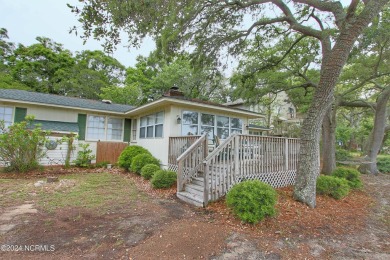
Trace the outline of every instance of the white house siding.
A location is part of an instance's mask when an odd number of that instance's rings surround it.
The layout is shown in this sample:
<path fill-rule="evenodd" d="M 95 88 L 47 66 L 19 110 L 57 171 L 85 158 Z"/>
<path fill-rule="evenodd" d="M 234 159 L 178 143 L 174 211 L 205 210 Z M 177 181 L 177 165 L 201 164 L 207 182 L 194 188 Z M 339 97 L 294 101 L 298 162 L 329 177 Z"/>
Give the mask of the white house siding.
<path fill-rule="evenodd" d="M 170 105 L 163 108 L 150 110 L 137 117 L 137 139 L 131 142 L 132 145 L 138 145 L 143 147 L 147 149 L 151 152 L 153 156 L 160 160 L 162 167 L 166 168 L 168 164 L 169 137 L 182 136 L 181 129 L 181 124 L 177 124 L 177 116 L 181 116 L 179 117 L 182 118 L 182 111 L 193 111 L 203 113 L 229 117 L 240 118 L 243 122 L 243 133 L 247 134 L 248 130 L 246 129 L 246 125 L 248 125 L 248 119 L 240 116 L 236 114 L 217 110 L 218 109 L 213 110 L 199 106 L 174 105 Z M 164 117 L 163 138 L 139 138 L 140 122 L 141 117 L 160 112 L 164 110 Z"/>
<path fill-rule="evenodd" d="M 169 136 L 172 136 L 171 132 L 172 132 L 174 122 L 172 121 L 177 119 L 175 118 L 173 119 L 174 116 L 172 115 L 170 107 L 166 107 L 158 109 L 151 110 L 140 115 L 137 119 L 137 138 L 135 143 L 133 139 L 132 144 L 138 145 L 143 147 L 150 151 L 153 156 L 160 160 L 160 163 L 163 168 L 166 168 L 168 165 L 168 156 L 169 140 Z M 159 138 L 139 138 L 140 122 L 140 118 L 152 114 L 156 113 L 164 111 L 163 136 L 162 138 L 158 137 Z"/>
<path fill-rule="evenodd" d="M 60 142 L 61 137 L 55 137 L 51 136 L 47 139 L 57 141 L 58 145 L 57 146 L 54 150 L 49 150 L 44 147 L 45 156 L 38 162 L 42 165 L 48 166 L 59 165 L 64 165 L 65 163 L 67 153 L 68 149 L 68 143 L 66 142 Z M 74 149 L 71 153 L 70 162 L 71 164 L 77 157 L 78 140 L 77 139 L 73 141 L 73 145 Z"/>
<path fill-rule="evenodd" d="M 27 109 L 27 115 L 32 115 L 38 120 L 56 121 L 67 122 L 77 122 L 77 118 L 78 114 L 77 111 L 73 110 L 59 108 L 51 107 L 47 107 L 29 106 Z"/>

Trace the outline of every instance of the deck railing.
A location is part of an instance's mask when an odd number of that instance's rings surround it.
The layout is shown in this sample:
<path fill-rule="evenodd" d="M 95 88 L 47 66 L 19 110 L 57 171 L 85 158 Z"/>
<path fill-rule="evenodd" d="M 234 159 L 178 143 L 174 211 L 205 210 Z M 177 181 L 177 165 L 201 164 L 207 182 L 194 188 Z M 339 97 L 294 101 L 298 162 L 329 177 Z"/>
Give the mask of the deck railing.
<path fill-rule="evenodd" d="M 177 172 L 177 190 L 178 192 L 183 190 L 184 184 L 191 180 L 192 178 L 197 177 L 198 173 L 204 171 L 203 166 L 203 161 L 206 157 L 208 152 L 208 145 L 207 134 L 204 134 L 198 139 L 183 153 L 177 158 L 178 169 Z"/>
<path fill-rule="evenodd" d="M 196 135 L 192 135 L 194 136 L 186 136 L 170 137 L 169 140 L 168 164 L 168 168 L 173 171 L 177 172 L 178 168 L 177 158 L 185 152 L 192 144 L 202 136 Z"/>
<path fill-rule="evenodd" d="M 207 156 L 203 163 L 205 172 L 204 177 L 204 205 L 207 205 L 209 200 L 213 201 L 223 196 L 235 183 L 250 179 L 258 179 L 267 183 L 274 187 L 281 187 L 294 184 L 296 171 L 298 162 L 299 144 L 299 139 L 275 137 L 252 136 L 239 134 L 235 134 L 226 139 L 223 143 Z"/>

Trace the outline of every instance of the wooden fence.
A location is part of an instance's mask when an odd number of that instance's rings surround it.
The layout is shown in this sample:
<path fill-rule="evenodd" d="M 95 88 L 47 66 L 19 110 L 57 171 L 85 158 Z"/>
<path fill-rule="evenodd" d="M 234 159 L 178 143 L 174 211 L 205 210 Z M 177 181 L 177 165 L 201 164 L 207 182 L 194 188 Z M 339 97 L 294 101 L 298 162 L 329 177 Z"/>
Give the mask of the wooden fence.
<path fill-rule="evenodd" d="M 108 162 L 112 164 L 117 163 L 119 157 L 121 153 L 128 145 L 127 143 L 117 142 L 97 142 L 96 161 L 96 163 L 104 162 Z"/>

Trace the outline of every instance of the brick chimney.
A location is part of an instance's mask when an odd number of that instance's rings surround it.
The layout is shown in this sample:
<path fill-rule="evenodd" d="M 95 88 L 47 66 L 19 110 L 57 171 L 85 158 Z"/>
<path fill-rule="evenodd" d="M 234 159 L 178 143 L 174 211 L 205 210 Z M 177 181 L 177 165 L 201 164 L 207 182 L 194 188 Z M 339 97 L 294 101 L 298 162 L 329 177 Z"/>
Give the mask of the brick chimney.
<path fill-rule="evenodd" d="M 184 93 L 183 92 L 178 89 L 180 88 L 173 86 L 175 87 L 171 87 L 167 92 L 162 95 L 165 96 L 169 96 L 184 97 Z"/>

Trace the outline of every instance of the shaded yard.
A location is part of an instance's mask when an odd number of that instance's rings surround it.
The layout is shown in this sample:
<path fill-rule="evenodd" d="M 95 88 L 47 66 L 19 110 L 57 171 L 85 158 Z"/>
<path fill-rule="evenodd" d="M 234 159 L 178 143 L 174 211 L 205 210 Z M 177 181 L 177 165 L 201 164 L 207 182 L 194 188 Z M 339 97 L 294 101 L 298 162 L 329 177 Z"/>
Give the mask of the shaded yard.
<path fill-rule="evenodd" d="M 1 259 L 72 259 L 76 258 L 97 259 L 190 259 L 198 258 L 215 259 L 333 259 L 345 258 L 390 259 L 390 175 L 370 176 L 363 176 L 365 187 L 363 191 L 352 192 L 347 198 L 338 201 L 325 197 L 318 197 L 318 206 L 314 211 L 292 200 L 292 189 L 279 189 L 278 215 L 255 226 L 243 224 L 233 217 L 223 202 L 212 203 L 208 209 L 201 209 L 186 205 L 175 198 L 174 189 L 162 191 L 153 190 L 141 177 L 114 169 L 109 172 L 98 170 L 93 173 L 82 172 L 66 173 L 61 169 L 54 169 L 50 172 L 37 173 L 43 176 L 24 177 L 15 175 L 8 176 L 2 173 L 0 180 L 0 228 L 0 245 L 8 245 L 0 253 Z M 37 182 L 47 175 L 53 175 L 57 172 L 60 182 L 40 185 Z M 37 245 L 42 247 L 28 247 L 16 252 L 7 251 L 25 245 Z M 33 211 L 17 213 L 21 205 Z"/>

